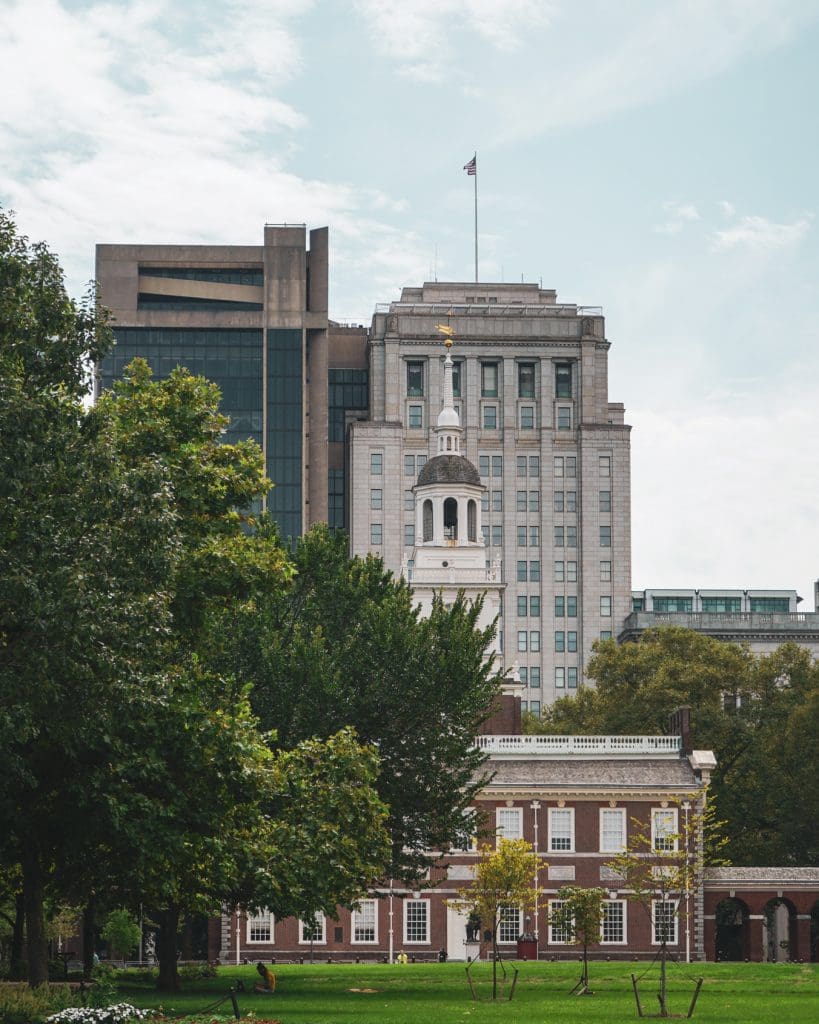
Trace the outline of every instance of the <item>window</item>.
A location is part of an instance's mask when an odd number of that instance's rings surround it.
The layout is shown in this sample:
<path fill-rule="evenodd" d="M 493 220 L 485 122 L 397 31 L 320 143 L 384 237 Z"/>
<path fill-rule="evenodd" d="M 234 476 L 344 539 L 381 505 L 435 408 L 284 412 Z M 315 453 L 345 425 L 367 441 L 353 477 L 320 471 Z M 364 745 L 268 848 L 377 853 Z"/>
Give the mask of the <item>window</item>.
<path fill-rule="evenodd" d="M 486 455 L 479 455 L 479 473 L 481 477 L 487 478 L 490 474 L 490 457 Z"/>
<path fill-rule="evenodd" d="M 572 369 L 571 364 L 561 364 L 559 363 L 555 365 L 555 394 L 557 398 L 572 398 Z"/>
<path fill-rule="evenodd" d="M 325 917 L 321 913 L 317 912 L 312 920 L 299 920 L 299 943 L 302 944 L 326 944 L 326 936 Z"/>
<path fill-rule="evenodd" d="M 535 394 L 535 363 L 518 363 L 518 394 L 520 398 L 534 398 Z"/>
<path fill-rule="evenodd" d="M 541 711 L 541 702 L 536 700 L 530 701 L 530 709 L 532 714 L 539 716 Z"/>
<path fill-rule="evenodd" d="M 577 631 L 568 631 L 567 636 L 567 651 L 571 653 L 577 653 Z"/>
<path fill-rule="evenodd" d="M 408 424 L 410 429 L 420 429 L 423 425 L 423 406 L 414 404 L 409 405 L 409 420 Z"/>
<path fill-rule="evenodd" d="M 549 900 L 549 933 L 548 940 L 550 944 L 566 944 L 570 941 L 571 935 L 569 926 L 569 922 L 560 920 L 558 916 L 565 905 L 565 901 L 555 900 Z"/>
<path fill-rule="evenodd" d="M 497 397 L 498 393 L 498 363 L 481 363 L 481 393 L 483 397 Z"/>
<path fill-rule="evenodd" d="M 489 512 L 489 492 L 483 491 L 481 495 L 481 508 L 483 512 Z"/>
<path fill-rule="evenodd" d="M 653 610 L 656 612 L 673 613 L 682 612 L 691 612 L 693 608 L 693 597 L 673 596 L 657 597 L 655 596 L 653 602 Z"/>
<path fill-rule="evenodd" d="M 527 582 L 527 563 L 524 559 L 517 561 L 517 573 L 516 577 L 518 582 Z"/>
<path fill-rule="evenodd" d="M 518 617 L 527 617 L 527 596 L 518 596 L 517 601 L 517 611 Z"/>
<path fill-rule="evenodd" d="M 564 491 L 554 491 L 554 511 L 563 513 L 564 509 Z"/>
<path fill-rule="evenodd" d="M 652 904 L 653 944 L 658 945 L 664 941 L 668 944 L 676 944 L 678 940 L 677 933 L 677 918 L 676 914 L 677 906 L 676 901 L 669 901 L 653 900 Z"/>
<path fill-rule="evenodd" d="M 529 636 L 529 647 L 532 652 L 540 652 L 540 631 L 530 631 Z"/>
<path fill-rule="evenodd" d="M 752 613 L 788 613 L 790 608 L 789 598 L 785 597 L 750 597 L 750 609 Z"/>
<path fill-rule="evenodd" d="M 632 598 L 632 611 L 644 611 L 644 598 Z"/>
<path fill-rule="evenodd" d="M 499 807 L 496 811 L 496 833 L 499 838 L 503 838 L 511 840 L 521 839 L 523 835 L 522 816 L 523 812 L 522 808 L 517 808 Z"/>
<path fill-rule="evenodd" d="M 422 508 L 422 535 L 424 543 L 433 541 L 434 525 L 434 519 L 433 504 L 430 499 L 425 499 Z"/>
<path fill-rule="evenodd" d="M 741 598 L 737 597 L 701 597 L 701 607 L 703 612 L 716 613 L 739 613 L 741 610 Z"/>
<path fill-rule="evenodd" d="M 565 689 L 565 668 L 561 667 L 555 667 L 555 689 Z"/>
<path fill-rule="evenodd" d="M 371 454 L 371 474 L 376 475 L 382 475 L 383 467 L 383 454 L 375 452 Z"/>
<path fill-rule="evenodd" d="M 453 397 L 462 397 L 462 377 L 463 361 L 453 361 L 452 374 Z"/>
<path fill-rule="evenodd" d="M 529 669 L 529 684 L 531 688 L 540 688 L 541 684 L 541 670 L 539 666 L 534 666 Z"/>
<path fill-rule="evenodd" d="M 539 477 L 540 473 L 540 456 L 529 456 L 529 477 Z"/>
<path fill-rule="evenodd" d="M 404 902 L 404 943 L 409 944 L 429 943 L 429 907 L 430 901 L 425 899 L 409 899 Z"/>
<path fill-rule="evenodd" d="M 566 477 L 571 478 L 576 478 L 576 469 L 577 459 L 573 456 L 566 456 Z"/>
<path fill-rule="evenodd" d="M 555 601 L 554 616 L 556 618 L 560 618 L 565 617 L 565 597 L 561 595 L 556 595 L 554 601 Z"/>
<path fill-rule="evenodd" d="M 499 512 L 503 510 L 503 494 L 502 490 L 492 490 L 492 507 L 493 511 Z"/>
<path fill-rule="evenodd" d="M 540 509 L 540 496 L 539 491 L 535 490 L 533 491 L 529 491 L 529 511 L 534 512 L 538 512 Z"/>
<path fill-rule="evenodd" d="M 611 478 L 611 456 L 599 456 L 599 476 L 602 478 Z"/>
<path fill-rule="evenodd" d="M 611 491 L 605 490 L 601 490 L 599 493 L 599 512 L 611 512 Z"/>
<path fill-rule="evenodd" d="M 567 604 L 567 613 L 568 617 L 577 617 L 577 596 L 568 596 L 566 600 Z"/>
<path fill-rule="evenodd" d="M 601 630 L 599 636 L 600 640 L 609 640 L 612 636 L 612 632 L 608 630 Z"/>
<path fill-rule="evenodd" d="M 382 524 L 378 523 L 373 523 L 371 526 L 371 544 L 376 545 L 382 545 Z"/>
<path fill-rule="evenodd" d="M 599 846 L 600 852 L 617 853 L 624 851 L 626 844 L 626 810 L 622 808 L 611 809 L 607 808 L 600 808 L 600 842 Z"/>
<path fill-rule="evenodd" d="M 576 491 L 566 491 L 566 512 L 576 512 Z"/>
<path fill-rule="evenodd" d="M 577 582 L 577 561 L 570 561 L 566 563 L 567 578 L 567 582 Z"/>
<path fill-rule="evenodd" d="M 555 631 L 555 644 L 554 648 L 556 652 L 565 652 L 565 631 Z"/>
<path fill-rule="evenodd" d="M 404 476 L 415 477 L 415 455 L 404 455 Z"/>
<path fill-rule="evenodd" d="M 600 547 L 611 547 L 611 527 L 601 525 L 599 529 Z"/>
<path fill-rule="evenodd" d="M 571 430 L 571 407 L 567 406 L 558 406 L 557 411 L 557 426 L 558 430 Z"/>
<path fill-rule="evenodd" d="M 491 542 L 492 546 L 498 547 L 502 545 L 502 525 L 492 525 L 491 530 Z"/>
<path fill-rule="evenodd" d="M 503 457 L 495 454 L 492 458 L 492 477 L 502 477 L 503 473 Z"/>
<path fill-rule="evenodd" d="M 675 852 L 678 848 L 678 813 L 676 808 L 655 809 L 652 812 L 651 822 L 652 826 L 652 849 L 659 852 Z"/>
<path fill-rule="evenodd" d="M 527 507 L 527 492 L 523 490 L 518 490 L 516 493 L 516 508 L 518 512 L 525 512 Z"/>
<path fill-rule="evenodd" d="M 527 530 L 525 526 L 517 526 L 517 542 L 518 546 L 527 546 Z"/>
<path fill-rule="evenodd" d="M 352 943 L 375 943 L 377 939 L 377 915 L 376 910 L 377 900 L 362 900 L 352 914 Z"/>
<path fill-rule="evenodd" d="M 574 847 L 574 810 L 570 808 L 558 808 L 550 807 L 549 812 L 549 849 L 554 852 L 572 851 Z"/>
<path fill-rule="evenodd" d="M 493 405 L 485 405 L 483 408 L 483 428 L 493 430 L 497 428 L 497 406 Z"/>
<path fill-rule="evenodd" d="M 524 666 L 525 667 L 519 667 L 518 674 L 520 682 L 524 685 L 528 685 L 528 667 Z"/>
<path fill-rule="evenodd" d="M 604 900 L 602 904 L 603 914 L 601 936 L 601 944 L 625 944 L 626 940 L 625 927 L 625 901 L 617 900 Z"/>
<path fill-rule="evenodd" d="M 373 488 L 371 491 L 370 509 L 381 510 L 382 508 L 382 489 L 378 488 Z"/>
<path fill-rule="evenodd" d="M 498 931 L 498 942 L 508 944 L 517 942 L 521 932 L 521 912 L 519 908 L 511 906 L 504 906 L 500 908 Z"/>
<path fill-rule="evenodd" d="M 611 561 L 600 561 L 600 581 L 605 582 L 611 581 L 612 577 L 612 565 Z"/>
<path fill-rule="evenodd" d="M 529 599 L 529 613 L 531 617 L 540 617 L 540 596 L 531 596 Z"/>
<path fill-rule="evenodd" d="M 268 943 L 274 941 L 274 917 L 269 910 L 265 909 L 247 917 L 247 942 L 264 942 Z"/>
<path fill-rule="evenodd" d="M 415 529 L 414 524 L 405 524 L 404 531 L 404 545 L 410 547 L 415 545 Z"/>
<path fill-rule="evenodd" d="M 535 547 L 539 546 L 539 527 L 535 526 L 530 526 L 529 531 L 529 545 Z"/>
<path fill-rule="evenodd" d="M 576 689 L 578 682 L 578 672 L 577 667 L 569 667 L 567 670 L 567 685 L 569 689 Z"/>
<path fill-rule="evenodd" d="M 520 429 L 534 429 L 535 424 L 534 419 L 534 406 L 520 406 Z"/>
<path fill-rule="evenodd" d="M 565 578 L 565 569 L 563 561 L 554 561 L 554 578 L 555 582 L 563 582 Z"/>
<path fill-rule="evenodd" d="M 564 526 L 555 526 L 554 529 L 554 547 L 564 547 Z"/>
<path fill-rule="evenodd" d="M 517 636 L 517 650 L 520 652 L 526 652 L 528 649 L 528 636 L 527 631 L 518 631 Z"/>
<path fill-rule="evenodd" d="M 518 456 L 516 459 L 516 471 L 518 477 L 526 477 L 527 473 L 527 461 L 525 456 Z"/>
<path fill-rule="evenodd" d="M 560 478 L 564 477 L 564 457 L 554 457 L 554 475 L 556 478 Z"/>
<path fill-rule="evenodd" d="M 414 510 L 415 504 L 414 495 L 412 490 L 406 489 L 404 492 L 404 509 L 408 511 Z"/>
<path fill-rule="evenodd" d="M 539 582 L 541 577 L 540 566 L 540 560 L 529 561 L 529 577 L 532 582 Z"/>
<path fill-rule="evenodd" d="M 568 526 L 566 529 L 566 547 L 577 548 L 577 526 Z"/>
<path fill-rule="evenodd" d="M 612 600 L 610 596 L 600 596 L 600 613 L 601 617 L 611 617 L 612 613 Z"/>
<path fill-rule="evenodd" d="M 423 362 L 407 362 L 407 395 L 410 397 L 420 397 L 424 395 L 424 366 Z"/>

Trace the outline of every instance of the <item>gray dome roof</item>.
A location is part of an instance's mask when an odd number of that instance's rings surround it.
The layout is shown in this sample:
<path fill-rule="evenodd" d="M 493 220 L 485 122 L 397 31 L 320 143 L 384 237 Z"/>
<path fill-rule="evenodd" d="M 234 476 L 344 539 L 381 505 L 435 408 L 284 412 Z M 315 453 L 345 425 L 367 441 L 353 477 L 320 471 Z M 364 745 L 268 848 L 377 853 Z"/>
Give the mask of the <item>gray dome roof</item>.
<path fill-rule="evenodd" d="M 429 459 L 422 468 L 418 476 L 417 485 L 421 486 L 433 484 L 465 484 L 481 486 L 480 475 L 474 465 L 463 456 L 450 454 L 442 454 Z"/>

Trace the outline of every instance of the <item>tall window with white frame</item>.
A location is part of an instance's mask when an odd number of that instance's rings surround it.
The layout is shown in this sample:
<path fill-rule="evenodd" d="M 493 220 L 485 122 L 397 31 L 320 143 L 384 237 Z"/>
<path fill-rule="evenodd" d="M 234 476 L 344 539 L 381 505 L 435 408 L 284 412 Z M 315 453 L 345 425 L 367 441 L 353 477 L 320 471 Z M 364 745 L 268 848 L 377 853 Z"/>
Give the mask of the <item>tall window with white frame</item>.
<path fill-rule="evenodd" d="M 678 848 L 678 812 L 676 808 L 653 808 L 651 820 L 652 830 L 652 850 L 659 852 L 675 852 Z"/>
<path fill-rule="evenodd" d="M 500 909 L 498 932 L 498 944 L 508 944 L 515 943 L 521 935 L 521 912 L 519 907 L 508 905 L 504 905 Z"/>
<path fill-rule="evenodd" d="M 550 944 L 567 944 L 570 940 L 570 930 L 566 921 L 561 919 L 556 919 L 557 915 L 562 909 L 565 904 L 563 900 L 550 900 L 548 905 L 549 911 L 549 917 L 548 940 Z"/>
<path fill-rule="evenodd" d="M 262 909 L 256 913 L 247 917 L 247 939 L 248 943 L 269 943 L 273 942 L 274 930 L 274 917 L 270 911 L 266 909 Z"/>
<path fill-rule="evenodd" d="M 312 919 L 300 919 L 299 924 L 299 944 L 305 945 L 310 944 L 326 944 L 326 921 L 324 916 L 321 912 L 317 912 Z"/>
<path fill-rule="evenodd" d="M 600 852 L 611 853 L 620 853 L 626 848 L 626 812 L 625 808 L 600 808 Z"/>
<path fill-rule="evenodd" d="M 549 849 L 553 852 L 570 852 L 574 850 L 574 808 L 552 807 L 549 810 Z"/>
<path fill-rule="evenodd" d="M 625 945 L 627 941 L 626 932 L 626 904 L 624 900 L 604 900 L 602 904 L 603 912 L 601 934 L 601 944 L 614 944 Z"/>
<path fill-rule="evenodd" d="M 404 902 L 404 943 L 409 944 L 428 944 L 430 940 L 429 930 L 430 916 L 429 912 L 430 901 L 426 899 L 409 899 Z"/>
<path fill-rule="evenodd" d="M 499 807 L 496 811 L 496 832 L 499 839 L 502 838 L 512 840 L 523 838 L 522 808 L 517 808 Z"/>
<path fill-rule="evenodd" d="M 672 900 L 652 900 L 652 943 L 657 946 L 664 942 L 669 945 L 675 945 L 678 941 L 678 935 L 677 902 Z"/>
<path fill-rule="evenodd" d="M 361 900 L 352 913 L 351 925 L 352 929 L 352 942 L 358 944 L 372 944 L 377 942 L 377 900 Z"/>

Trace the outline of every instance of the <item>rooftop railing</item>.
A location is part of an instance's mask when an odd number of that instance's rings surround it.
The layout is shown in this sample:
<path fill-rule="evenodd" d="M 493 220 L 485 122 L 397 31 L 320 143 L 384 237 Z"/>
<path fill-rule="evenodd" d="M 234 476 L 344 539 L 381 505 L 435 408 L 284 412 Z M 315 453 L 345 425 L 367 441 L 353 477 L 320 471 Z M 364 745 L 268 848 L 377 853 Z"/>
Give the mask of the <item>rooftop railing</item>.
<path fill-rule="evenodd" d="M 477 303 L 452 302 L 454 303 L 393 302 L 389 303 L 376 303 L 375 313 L 390 314 L 432 315 L 439 316 L 487 315 L 506 316 L 510 315 L 559 317 L 564 316 L 602 316 L 602 306 L 579 306 L 572 304 Z"/>
<path fill-rule="evenodd" d="M 681 749 L 681 737 L 674 736 L 540 735 L 487 735 L 476 737 L 475 746 L 493 757 L 498 756 L 520 758 L 541 757 L 545 758 L 602 756 L 611 757 L 678 757 Z"/>
<path fill-rule="evenodd" d="M 639 611 L 630 613 L 625 620 L 623 630 L 636 630 L 645 629 L 655 626 L 674 625 L 706 632 L 715 631 L 744 631 L 755 630 L 783 632 L 813 630 L 819 632 L 819 613 L 814 612 L 776 613 L 746 612 L 667 612 Z"/>

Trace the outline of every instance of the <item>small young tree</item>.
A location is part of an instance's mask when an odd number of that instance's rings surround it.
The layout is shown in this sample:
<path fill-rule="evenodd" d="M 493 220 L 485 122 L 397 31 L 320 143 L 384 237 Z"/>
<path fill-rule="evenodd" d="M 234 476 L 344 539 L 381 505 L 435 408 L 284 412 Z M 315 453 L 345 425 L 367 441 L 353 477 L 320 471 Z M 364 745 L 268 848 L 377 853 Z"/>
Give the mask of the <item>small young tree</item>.
<path fill-rule="evenodd" d="M 585 995 L 593 994 L 588 983 L 588 945 L 600 942 L 603 918 L 603 901 L 606 897 L 606 892 L 599 888 L 586 888 L 575 886 L 564 886 L 557 892 L 557 900 L 561 904 L 548 918 L 553 929 L 561 929 L 568 943 L 581 945 L 583 950 L 582 972 L 581 977 L 572 991 L 576 994 Z"/>
<path fill-rule="evenodd" d="M 477 864 L 474 882 L 469 889 L 463 891 L 461 899 L 454 902 L 460 907 L 479 916 L 484 929 L 491 931 L 493 959 L 492 988 L 492 999 L 497 999 L 498 932 L 504 915 L 508 908 L 524 913 L 536 905 L 538 886 L 538 871 L 547 865 L 539 859 L 529 843 L 522 839 L 509 840 L 500 837 L 496 849 L 487 844 L 482 849 L 482 858 Z"/>
<path fill-rule="evenodd" d="M 112 951 L 117 951 L 125 960 L 139 946 L 141 935 L 141 928 L 139 923 L 131 913 L 124 909 L 115 909 L 110 912 L 105 922 L 101 934 L 108 944 L 109 948 L 109 957 Z"/>

